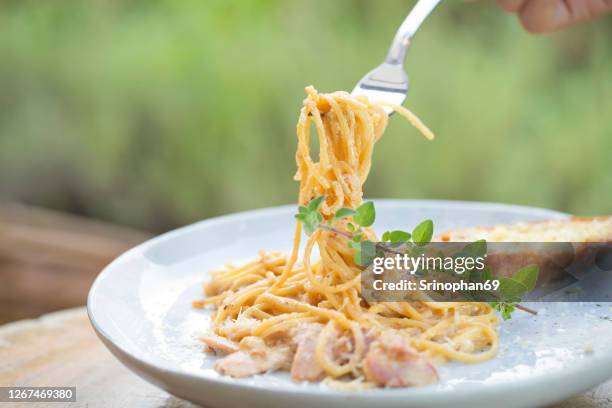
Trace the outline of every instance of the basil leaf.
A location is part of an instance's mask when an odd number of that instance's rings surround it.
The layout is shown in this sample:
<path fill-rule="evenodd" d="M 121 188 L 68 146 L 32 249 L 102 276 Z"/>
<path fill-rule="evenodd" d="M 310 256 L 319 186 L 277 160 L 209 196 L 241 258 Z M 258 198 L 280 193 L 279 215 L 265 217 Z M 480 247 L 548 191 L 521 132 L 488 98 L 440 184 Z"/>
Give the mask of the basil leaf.
<path fill-rule="evenodd" d="M 373 224 L 375 220 L 375 208 L 373 202 L 366 202 L 356 209 L 356 211 L 353 217 L 353 221 L 363 227 L 367 227 Z"/>
<path fill-rule="evenodd" d="M 522 283 L 527 287 L 526 293 L 534 289 L 536 284 L 539 272 L 538 266 L 534 264 L 525 267 L 514 273 L 512 277 L 513 279 Z"/>
<path fill-rule="evenodd" d="M 515 308 L 514 304 L 505 302 L 491 302 L 490 305 L 496 310 L 501 313 L 503 319 L 508 321 L 511 317 L 512 312 L 516 309 Z"/>
<path fill-rule="evenodd" d="M 412 240 L 418 245 L 425 245 L 430 242 L 433 236 L 433 221 L 428 219 L 422 222 L 413 229 L 412 236 Z"/>
<path fill-rule="evenodd" d="M 516 302 L 520 301 L 522 297 L 528 290 L 527 286 L 521 282 L 512 278 L 504 277 L 499 277 L 500 287 L 499 285 L 498 292 L 499 296 L 502 301 L 512 302 Z"/>
<path fill-rule="evenodd" d="M 397 230 L 389 232 L 389 241 L 393 243 L 399 243 L 408 241 L 411 237 L 411 234 L 405 231 Z"/>
<path fill-rule="evenodd" d="M 308 205 L 308 209 L 311 211 L 317 211 L 323 202 L 325 198 L 325 196 L 320 196 L 316 198 L 315 198 L 310 201 Z"/>
<path fill-rule="evenodd" d="M 355 210 L 348 208 L 342 207 L 344 208 L 339 209 L 334 216 L 335 221 L 336 220 L 339 220 L 353 215 L 355 214 Z"/>
<path fill-rule="evenodd" d="M 485 257 L 487 250 L 487 245 L 486 240 L 482 239 L 468 244 L 464 247 L 463 252 L 465 252 L 472 257 Z"/>
<path fill-rule="evenodd" d="M 361 242 L 361 250 L 358 252 L 359 256 L 359 260 L 358 264 L 364 267 L 371 263 L 376 256 L 376 248 L 373 242 L 368 240 L 364 240 L 366 241 Z M 356 259 L 357 261 L 357 256 Z"/>

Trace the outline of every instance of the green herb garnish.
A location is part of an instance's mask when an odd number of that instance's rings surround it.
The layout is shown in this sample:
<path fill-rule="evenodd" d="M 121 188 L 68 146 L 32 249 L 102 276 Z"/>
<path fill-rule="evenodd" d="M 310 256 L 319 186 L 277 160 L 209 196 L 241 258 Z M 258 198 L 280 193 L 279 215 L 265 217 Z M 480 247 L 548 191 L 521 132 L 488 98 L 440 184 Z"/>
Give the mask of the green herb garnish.
<path fill-rule="evenodd" d="M 371 226 L 375 222 L 376 214 L 374 203 L 370 201 L 364 203 L 356 209 L 346 208 L 341 208 L 325 223 L 320 209 L 325 199 L 323 195 L 310 201 L 306 206 L 299 206 L 295 218 L 302 224 L 306 234 L 311 235 L 318 229 L 323 229 L 334 232 L 347 238 L 349 247 L 355 250 L 354 260 L 357 264 L 366 267 L 377 255 L 377 244 L 365 238 L 364 228 Z M 525 295 L 535 287 L 538 276 L 538 265 L 529 265 L 514 273 L 512 277 L 498 277 L 500 284 L 499 289 L 492 294 L 499 300 L 489 303 L 495 310 L 499 312 L 504 320 L 510 319 L 516 308 L 534 314 L 538 313 L 518 303 Z M 411 243 L 418 246 L 424 246 L 430 243 L 433 236 L 434 228 L 433 221 L 428 219 L 421 222 L 413 229 L 412 233 L 400 230 L 387 231 L 382 234 L 382 242 L 399 243 Z M 487 244 L 485 240 L 479 240 L 466 245 L 462 252 L 474 256 L 485 256 L 487 249 Z M 479 273 L 474 273 L 470 279 L 485 280 L 494 278 L 488 269 Z M 338 229 L 333 226 L 334 222 L 347 218 L 351 219 L 345 224 L 348 231 Z"/>
<path fill-rule="evenodd" d="M 422 222 L 415 227 L 412 233 L 412 239 L 415 244 L 422 246 L 428 244 L 431 240 L 433 236 L 433 221 L 428 219 Z"/>

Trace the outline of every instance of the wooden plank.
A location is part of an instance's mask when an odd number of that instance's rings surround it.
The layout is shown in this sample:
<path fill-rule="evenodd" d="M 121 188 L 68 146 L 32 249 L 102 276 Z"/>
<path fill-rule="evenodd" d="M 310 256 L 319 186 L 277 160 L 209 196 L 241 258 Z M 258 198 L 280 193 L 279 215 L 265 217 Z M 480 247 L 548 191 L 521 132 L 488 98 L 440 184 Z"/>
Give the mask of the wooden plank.
<path fill-rule="evenodd" d="M 0 386 L 77 386 L 77 403 L 53 403 L 53 407 L 120 407 L 147 408 L 151 407 L 196 408 L 193 404 L 174 397 L 142 380 L 120 364 L 102 344 L 98 339 L 90 326 L 84 307 L 46 315 L 39 319 L 16 322 L 0 327 Z M 11 405 L 15 407 L 31 408 L 49 406 L 49 403 L 23 403 Z"/>
<path fill-rule="evenodd" d="M 11 304 L 16 307 L 27 306 L 37 306 L 42 307 L 44 311 L 57 310 L 84 304 L 87 293 L 100 269 L 100 264 L 90 268 L 76 267 L 60 267 L 56 265 L 43 265 L 34 263 L 20 262 L 12 260 L 0 261 L 0 276 L 2 276 L 2 285 L 0 285 L 0 303 Z"/>
<path fill-rule="evenodd" d="M 16 205 L 0 205 L 0 324 L 13 320 L 39 316 L 44 313 L 85 304 L 88 291 L 96 276 L 106 265 L 123 252 L 149 238 L 149 234 L 75 216 L 63 214 L 52 211 Z"/>
<path fill-rule="evenodd" d="M 50 230 L 79 233 L 90 233 L 97 236 L 124 241 L 138 242 L 150 235 L 143 232 L 92 219 L 70 214 L 63 213 L 47 209 L 22 205 L 17 203 L 2 203 L 0 206 L 0 222 L 33 227 Z"/>
<path fill-rule="evenodd" d="M 17 205 L 2 205 L 0 209 L 0 256 L 24 260 L 30 262 L 65 264 L 90 264 L 105 265 L 115 257 L 129 248 L 149 238 L 149 234 L 90 220 L 80 217 L 57 213 L 47 210 L 35 209 Z"/>

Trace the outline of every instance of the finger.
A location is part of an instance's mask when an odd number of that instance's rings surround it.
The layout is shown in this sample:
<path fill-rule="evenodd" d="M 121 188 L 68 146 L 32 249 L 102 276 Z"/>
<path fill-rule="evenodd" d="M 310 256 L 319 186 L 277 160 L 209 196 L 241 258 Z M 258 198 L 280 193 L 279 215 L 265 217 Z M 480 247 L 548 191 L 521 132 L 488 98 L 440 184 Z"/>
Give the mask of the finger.
<path fill-rule="evenodd" d="M 612 1 L 608 0 L 553 0 L 549 1 L 535 0 L 530 0 L 523 5 L 519 12 L 519 16 L 522 24 L 528 32 L 539 33 L 554 31 L 612 12 Z"/>
<path fill-rule="evenodd" d="M 497 0 L 497 4 L 503 9 L 508 12 L 518 12 L 523 5 L 527 0 Z"/>
<path fill-rule="evenodd" d="M 587 21 L 612 12 L 612 0 L 566 0 L 565 2 L 567 7 L 570 11 L 572 18 L 571 24 Z"/>

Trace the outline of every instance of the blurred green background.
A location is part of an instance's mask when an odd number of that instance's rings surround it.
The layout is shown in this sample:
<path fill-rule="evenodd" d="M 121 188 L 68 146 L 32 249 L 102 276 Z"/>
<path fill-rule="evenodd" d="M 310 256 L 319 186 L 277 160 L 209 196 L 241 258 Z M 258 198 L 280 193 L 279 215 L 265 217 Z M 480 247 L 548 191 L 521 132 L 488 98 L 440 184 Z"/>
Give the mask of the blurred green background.
<path fill-rule="evenodd" d="M 362 75 L 381 61 L 397 27 L 414 2 L 407 0 L 275 0 L 137 1 L 133 0 L 67 1 L 17 1 L 1 3 L 0 15 L 0 199 L 49 207 L 157 232 L 218 214 L 294 202 L 297 191 L 294 175 L 295 126 L 305 85 L 314 84 L 320 91 L 349 90 Z M 502 13 L 492 1 L 464 2 L 447 0 L 424 25 L 408 55 L 407 67 L 412 85 L 407 105 L 437 133 L 435 142 L 428 142 L 399 117 L 393 117 L 383 140 L 378 144 L 366 194 L 371 197 L 428 198 L 495 201 L 553 208 L 582 215 L 612 213 L 612 19 L 606 18 L 559 33 L 543 36 L 527 35 L 513 16 Z"/>

